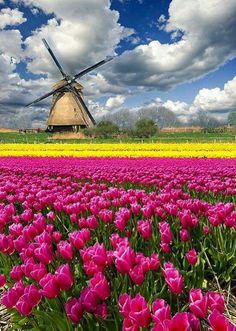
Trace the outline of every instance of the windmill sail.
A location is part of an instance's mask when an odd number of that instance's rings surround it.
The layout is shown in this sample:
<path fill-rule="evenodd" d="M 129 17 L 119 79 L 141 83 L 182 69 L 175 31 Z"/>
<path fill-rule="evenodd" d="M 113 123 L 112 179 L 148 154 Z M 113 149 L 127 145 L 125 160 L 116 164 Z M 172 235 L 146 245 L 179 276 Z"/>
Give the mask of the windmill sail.
<path fill-rule="evenodd" d="M 72 77 L 66 74 L 63 69 L 52 50 L 45 39 L 42 40 L 53 60 L 63 77 L 63 79 L 56 83 L 53 87 L 53 91 L 49 92 L 25 106 L 27 107 L 33 105 L 53 95 L 53 99 L 47 124 L 47 131 L 76 131 L 81 128 L 91 127 L 95 125 L 96 123 L 93 117 L 89 111 L 83 99 L 82 86 L 75 79 L 80 78 L 95 69 L 112 60 L 114 57 L 109 57 L 79 72 L 79 73 Z"/>

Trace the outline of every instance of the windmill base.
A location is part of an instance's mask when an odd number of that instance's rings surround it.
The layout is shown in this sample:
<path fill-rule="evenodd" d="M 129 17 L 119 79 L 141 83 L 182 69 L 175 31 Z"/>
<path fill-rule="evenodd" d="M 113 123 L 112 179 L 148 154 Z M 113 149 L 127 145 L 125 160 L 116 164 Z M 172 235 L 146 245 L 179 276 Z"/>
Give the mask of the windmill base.
<path fill-rule="evenodd" d="M 51 125 L 47 127 L 46 132 L 78 132 L 82 129 L 83 129 L 87 127 L 86 125 L 55 125 L 53 126 Z"/>

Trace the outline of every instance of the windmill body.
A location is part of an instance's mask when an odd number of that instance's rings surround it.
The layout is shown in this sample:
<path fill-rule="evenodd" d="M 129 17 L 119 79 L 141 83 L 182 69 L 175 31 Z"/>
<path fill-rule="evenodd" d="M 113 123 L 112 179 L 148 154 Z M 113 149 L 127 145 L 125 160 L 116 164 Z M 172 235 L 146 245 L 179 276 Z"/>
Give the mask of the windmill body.
<path fill-rule="evenodd" d="M 57 82 L 53 87 L 52 91 L 39 98 L 27 105 L 28 106 L 33 105 L 50 96 L 53 96 L 52 101 L 52 105 L 50 111 L 49 117 L 47 123 L 47 130 L 52 132 L 71 131 L 77 131 L 81 128 L 93 127 L 96 123 L 93 117 L 89 111 L 84 101 L 83 94 L 83 86 L 75 80 L 80 78 L 89 72 L 102 65 L 106 63 L 112 59 L 112 57 L 107 57 L 107 58 L 84 70 L 72 77 L 65 73 L 45 39 L 43 39 L 44 44 L 54 61 L 62 75 L 63 79 Z"/>
<path fill-rule="evenodd" d="M 53 95 L 52 105 L 47 123 L 47 130 L 52 132 L 65 131 L 77 131 L 82 128 L 90 127 L 94 126 L 95 122 L 88 115 L 88 109 L 84 109 L 84 106 L 79 99 L 76 94 L 71 91 L 67 89 L 62 89 L 55 92 Z M 83 95 L 82 91 L 83 87 L 77 81 L 71 84 L 83 100 Z M 53 90 L 58 89 L 64 82 L 62 79 L 53 86 Z"/>

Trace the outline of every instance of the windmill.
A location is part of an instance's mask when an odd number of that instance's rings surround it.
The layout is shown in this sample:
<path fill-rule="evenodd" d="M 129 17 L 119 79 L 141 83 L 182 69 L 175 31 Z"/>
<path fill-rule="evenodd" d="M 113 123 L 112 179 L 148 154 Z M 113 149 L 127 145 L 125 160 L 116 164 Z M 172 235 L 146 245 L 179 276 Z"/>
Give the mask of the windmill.
<path fill-rule="evenodd" d="M 55 132 L 62 131 L 78 131 L 79 128 L 93 127 L 96 123 L 93 117 L 89 111 L 83 99 L 83 86 L 76 81 L 91 71 L 112 60 L 114 57 L 109 57 L 91 66 L 72 76 L 66 74 L 57 59 L 55 55 L 49 46 L 46 40 L 42 39 L 43 42 L 60 72 L 62 74 L 63 78 L 54 85 L 52 91 L 35 100 L 27 105 L 26 107 L 33 105 L 50 96 L 53 96 L 53 98 L 49 116 L 47 123 L 47 131 Z"/>

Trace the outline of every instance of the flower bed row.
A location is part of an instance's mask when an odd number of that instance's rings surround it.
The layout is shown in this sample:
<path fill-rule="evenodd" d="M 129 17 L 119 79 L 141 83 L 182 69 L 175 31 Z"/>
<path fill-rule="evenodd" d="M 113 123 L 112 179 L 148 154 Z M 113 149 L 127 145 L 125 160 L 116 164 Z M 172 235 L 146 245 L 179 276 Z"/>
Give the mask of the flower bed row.
<path fill-rule="evenodd" d="M 171 160 L 101 160 L 57 159 L 20 159 L 10 158 L 0 160 L 0 285 L 5 289 L 0 300 L 12 315 L 12 329 L 53 330 L 141 330 L 146 329 L 155 331 L 210 330 L 216 331 L 235 330 L 233 323 L 234 318 L 228 309 L 221 289 L 230 284 L 234 295 L 235 287 L 236 212 L 232 193 L 236 189 L 235 176 L 236 165 L 234 161 L 214 160 L 179 160 L 172 164 Z M 214 282 L 218 283 L 218 291 L 211 289 Z"/>
<path fill-rule="evenodd" d="M 131 143 L 109 144 L 108 143 L 98 144 L 93 143 L 89 144 L 85 144 L 81 143 L 77 144 L 61 144 L 52 143 L 48 144 L 0 144 L 0 155 L 5 156 L 42 156 L 57 157 L 61 156 L 86 157 L 175 157 L 188 157 L 186 158 L 195 157 L 224 158 L 236 158 L 236 144 L 232 143 L 142 143 Z"/>

